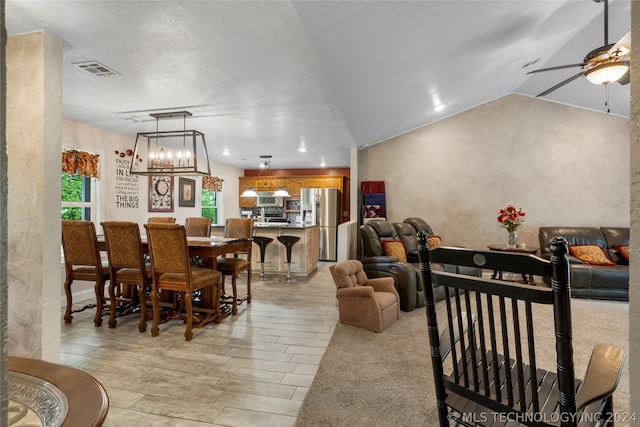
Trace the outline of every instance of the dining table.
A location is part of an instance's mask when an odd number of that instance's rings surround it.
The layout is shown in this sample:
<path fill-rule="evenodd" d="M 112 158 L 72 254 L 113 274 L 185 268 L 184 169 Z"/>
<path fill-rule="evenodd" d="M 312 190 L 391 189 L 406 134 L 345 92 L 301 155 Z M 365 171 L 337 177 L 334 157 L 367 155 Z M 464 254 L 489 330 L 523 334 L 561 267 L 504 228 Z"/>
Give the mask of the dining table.
<path fill-rule="evenodd" d="M 195 237 L 187 236 L 187 244 L 190 257 L 200 257 L 203 262 L 203 267 L 216 269 L 217 265 L 217 258 L 230 253 L 243 252 L 251 254 L 252 246 L 252 239 L 240 238 L 229 238 L 217 236 L 203 237 Z M 218 323 L 232 311 L 229 307 L 222 307 L 218 311 L 216 305 L 220 303 L 212 301 L 212 291 L 208 288 L 204 288 L 201 296 L 202 300 L 198 307 L 194 307 L 194 311 L 198 311 L 210 313 L 215 313 L 217 317 L 213 322 Z M 98 246 L 100 251 L 107 251 L 104 235 L 97 235 Z M 142 233 L 141 238 L 142 249 L 145 254 L 149 254 L 147 236 Z"/>

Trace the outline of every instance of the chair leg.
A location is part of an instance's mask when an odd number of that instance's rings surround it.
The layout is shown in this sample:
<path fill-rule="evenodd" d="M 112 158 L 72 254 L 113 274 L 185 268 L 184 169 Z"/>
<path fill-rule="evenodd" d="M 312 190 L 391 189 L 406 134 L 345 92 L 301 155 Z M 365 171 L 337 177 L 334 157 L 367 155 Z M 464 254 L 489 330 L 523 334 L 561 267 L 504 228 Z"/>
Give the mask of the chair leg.
<path fill-rule="evenodd" d="M 153 320 L 151 332 L 153 337 L 157 336 L 159 333 L 159 312 L 158 293 L 158 289 L 154 286 L 152 290 L 151 299 L 152 297 Z"/>
<path fill-rule="evenodd" d="M 66 280 L 64 284 L 64 288 L 65 292 L 67 305 L 65 310 L 64 321 L 66 325 L 72 322 L 73 316 L 71 315 L 72 309 L 72 299 L 71 288 L 72 280 Z"/>
<path fill-rule="evenodd" d="M 138 289 L 140 308 L 140 313 L 139 332 L 144 333 L 147 327 L 146 322 L 146 294 L 144 285 L 138 285 Z"/>
<path fill-rule="evenodd" d="M 186 313 L 186 320 L 185 341 L 191 341 L 193 336 L 192 327 L 193 320 L 192 299 L 192 292 L 185 292 L 184 296 Z"/>
<path fill-rule="evenodd" d="M 237 313 L 238 296 L 237 291 L 237 274 L 234 273 L 232 276 L 232 291 L 233 295 L 232 308 L 232 315 L 236 315 Z"/>
<path fill-rule="evenodd" d="M 116 317 L 116 310 L 117 306 L 116 295 L 115 290 L 116 284 L 110 282 L 109 288 L 110 308 L 110 312 L 108 324 L 110 328 L 115 328 L 117 324 Z"/>
<path fill-rule="evenodd" d="M 247 298 L 247 304 L 250 304 L 251 302 L 251 268 L 249 265 L 249 267 L 247 270 L 247 295 L 246 300 Z"/>
<path fill-rule="evenodd" d="M 96 314 L 94 318 L 94 325 L 99 328 L 102 324 L 102 310 L 104 303 L 104 287 L 105 281 L 98 280 L 94 286 L 96 297 Z"/>

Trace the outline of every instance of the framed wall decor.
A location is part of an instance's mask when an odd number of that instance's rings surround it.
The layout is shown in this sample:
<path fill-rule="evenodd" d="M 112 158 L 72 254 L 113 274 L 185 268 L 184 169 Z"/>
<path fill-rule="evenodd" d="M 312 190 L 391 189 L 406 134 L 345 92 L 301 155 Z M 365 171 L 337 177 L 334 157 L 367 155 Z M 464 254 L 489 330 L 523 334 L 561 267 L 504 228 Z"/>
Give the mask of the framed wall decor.
<path fill-rule="evenodd" d="M 149 176 L 149 205 L 148 212 L 174 212 L 172 193 L 173 194 L 173 176 Z"/>
<path fill-rule="evenodd" d="M 179 177 L 179 207 L 195 207 L 195 203 L 196 181 L 193 179 Z"/>

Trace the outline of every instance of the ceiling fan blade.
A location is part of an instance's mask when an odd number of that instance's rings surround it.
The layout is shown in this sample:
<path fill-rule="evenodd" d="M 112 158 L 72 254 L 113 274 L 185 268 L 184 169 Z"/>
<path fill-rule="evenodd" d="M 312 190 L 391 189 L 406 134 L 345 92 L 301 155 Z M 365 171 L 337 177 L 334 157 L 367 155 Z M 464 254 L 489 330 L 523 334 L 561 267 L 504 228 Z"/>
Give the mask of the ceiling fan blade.
<path fill-rule="evenodd" d="M 544 96 L 554 91 L 572 81 L 578 78 L 583 75 L 584 72 L 580 72 L 559 83 L 552 87 L 535 96 L 538 97 Z"/>
<path fill-rule="evenodd" d="M 613 56 L 616 51 L 620 51 L 620 55 L 625 55 L 631 51 L 631 33 L 629 30 L 623 37 L 610 48 L 608 52 L 609 56 Z"/>
<path fill-rule="evenodd" d="M 570 68 L 578 67 L 582 67 L 587 64 L 581 63 L 579 64 L 571 64 L 565 65 L 546 68 L 539 69 L 528 72 L 525 74 L 529 74 L 548 71 Z"/>

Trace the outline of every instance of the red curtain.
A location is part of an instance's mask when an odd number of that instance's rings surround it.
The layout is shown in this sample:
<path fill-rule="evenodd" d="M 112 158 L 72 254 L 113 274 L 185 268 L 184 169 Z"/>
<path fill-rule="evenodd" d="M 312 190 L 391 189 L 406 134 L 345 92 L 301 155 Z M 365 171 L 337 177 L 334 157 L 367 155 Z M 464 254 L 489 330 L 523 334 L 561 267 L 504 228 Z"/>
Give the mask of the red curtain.
<path fill-rule="evenodd" d="M 203 189 L 211 191 L 222 191 L 222 185 L 223 179 L 222 179 L 218 177 L 210 176 L 203 176 L 203 177 L 202 183 Z"/>
<path fill-rule="evenodd" d="M 76 174 L 82 177 L 91 177 L 98 178 L 99 155 L 75 150 L 67 150 L 62 153 L 62 172 L 74 175 Z"/>

